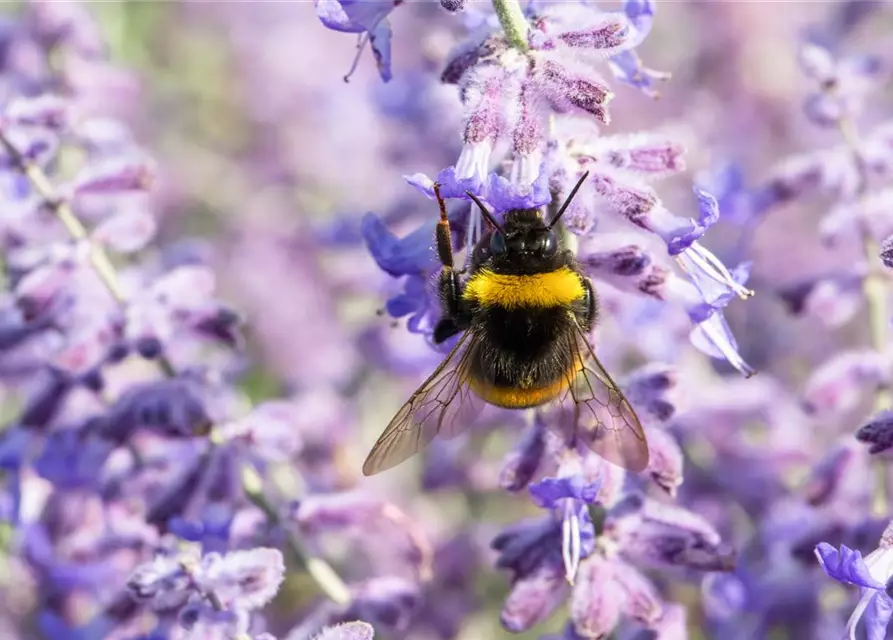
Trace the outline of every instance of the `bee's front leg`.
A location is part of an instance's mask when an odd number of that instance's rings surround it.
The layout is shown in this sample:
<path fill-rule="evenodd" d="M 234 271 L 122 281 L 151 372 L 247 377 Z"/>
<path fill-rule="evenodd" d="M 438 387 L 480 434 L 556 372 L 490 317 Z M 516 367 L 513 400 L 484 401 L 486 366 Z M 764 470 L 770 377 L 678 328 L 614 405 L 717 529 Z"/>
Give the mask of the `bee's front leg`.
<path fill-rule="evenodd" d="M 440 211 L 440 218 L 436 230 L 436 243 L 438 255 L 443 265 L 439 285 L 439 291 L 444 315 L 440 320 L 434 330 L 433 338 L 435 343 L 439 344 L 456 334 L 468 328 L 471 320 L 462 298 L 462 289 L 459 272 L 454 269 L 451 233 L 445 203 L 440 194 L 439 185 L 435 183 L 434 188 Z"/>
<path fill-rule="evenodd" d="M 462 288 L 458 272 L 451 269 L 444 268 L 440 276 L 439 288 L 441 303 L 444 313 L 435 328 L 433 338 L 435 343 L 439 344 L 469 327 L 471 318 L 465 302 L 462 297 Z"/>

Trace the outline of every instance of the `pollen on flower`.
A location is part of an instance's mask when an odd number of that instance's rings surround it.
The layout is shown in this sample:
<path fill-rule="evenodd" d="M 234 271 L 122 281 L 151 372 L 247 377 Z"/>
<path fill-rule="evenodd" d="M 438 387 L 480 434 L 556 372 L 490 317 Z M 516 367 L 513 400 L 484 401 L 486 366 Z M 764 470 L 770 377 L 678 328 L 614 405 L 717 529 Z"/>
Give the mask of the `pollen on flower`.
<path fill-rule="evenodd" d="M 196 576 L 196 581 L 204 589 L 214 593 L 223 603 L 236 603 L 241 609 L 250 610 L 264 606 L 275 596 L 284 577 L 285 569 L 282 553 L 278 549 L 264 548 L 256 548 L 251 550 L 231 552 L 223 556 L 210 554 L 203 560 L 201 569 Z"/>

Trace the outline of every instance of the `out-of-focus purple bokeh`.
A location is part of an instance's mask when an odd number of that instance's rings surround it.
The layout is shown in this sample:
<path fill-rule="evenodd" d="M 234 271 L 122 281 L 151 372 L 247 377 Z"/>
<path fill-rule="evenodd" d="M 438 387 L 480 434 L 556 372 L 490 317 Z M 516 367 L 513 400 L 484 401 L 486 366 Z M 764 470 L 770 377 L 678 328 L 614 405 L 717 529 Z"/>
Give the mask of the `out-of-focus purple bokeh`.
<path fill-rule="evenodd" d="M 346 640 L 373 637 L 396 639 L 837 639 L 852 625 L 858 638 L 882 639 L 890 613 L 892 478 L 885 461 L 893 444 L 890 279 L 879 250 L 893 228 L 893 8 L 874 1 L 659 0 L 531 2 L 529 51 L 510 51 L 489 0 L 469 0 L 455 13 L 433 0 L 62 2 L 9 3 L 0 17 L 0 162 L 3 286 L 0 320 L 0 638 L 98 640 L 193 638 Z M 433 294 L 435 202 L 412 186 L 454 165 L 453 180 L 480 147 L 471 129 L 491 80 L 508 96 L 514 81 L 543 94 L 529 103 L 550 116 L 532 151 L 504 132 L 483 170 L 508 176 L 531 157 L 554 193 L 564 195 L 585 166 L 598 174 L 566 220 L 601 299 L 595 348 L 642 418 L 652 450 L 649 467 L 635 476 L 560 441 L 544 417 L 487 408 L 467 435 L 435 444 L 399 468 L 366 479 L 362 460 L 395 412 L 445 355 L 429 338 L 440 311 Z M 450 84 L 440 78 L 458 45 L 475 51 L 488 27 L 498 43 Z M 571 29 L 630 39 L 637 28 L 648 38 L 607 51 L 571 51 Z M 595 123 L 603 104 L 581 108 L 582 79 L 611 87 L 610 123 Z M 475 224 L 466 202 L 449 202 L 457 258 Z M 562 90 L 535 75 L 550 59 L 579 83 Z M 652 206 L 636 217 L 627 206 L 630 192 Z M 520 92 L 516 104 L 491 107 L 504 115 L 529 106 Z M 632 31 L 604 27 L 602 10 Z M 531 65 L 508 69 L 515 52 Z M 623 81 L 630 59 L 642 65 Z"/>

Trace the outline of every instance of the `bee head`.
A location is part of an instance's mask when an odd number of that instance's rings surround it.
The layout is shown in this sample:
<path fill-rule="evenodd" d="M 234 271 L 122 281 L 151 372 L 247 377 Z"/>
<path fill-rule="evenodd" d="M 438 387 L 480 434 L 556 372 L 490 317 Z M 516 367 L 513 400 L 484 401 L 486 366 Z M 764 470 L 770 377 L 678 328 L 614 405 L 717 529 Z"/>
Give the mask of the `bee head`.
<path fill-rule="evenodd" d="M 544 227 L 539 229 L 518 230 L 511 234 L 507 232 L 503 240 L 498 239 L 499 232 L 495 232 L 491 238 L 491 246 L 494 241 L 498 244 L 504 244 L 506 253 L 518 257 L 551 257 L 557 252 L 559 247 L 557 235 L 550 229 Z"/>
<path fill-rule="evenodd" d="M 560 250 L 560 242 L 556 233 L 543 224 L 533 227 L 515 227 L 507 223 L 504 230 L 495 229 L 484 235 L 475 248 L 473 262 L 479 265 L 486 263 L 497 272 L 513 273 L 536 272 L 550 269 Z"/>
<path fill-rule="evenodd" d="M 558 267 L 561 260 L 559 254 L 561 246 L 557 233 L 553 229 L 554 224 L 546 222 L 545 214 L 538 208 L 513 209 L 506 212 L 502 224 L 484 206 L 474 194 L 469 191 L 468 195 L 479 207 L 482 213 L 490 223 L 491 230 L 482 237 L 475 247 L 472 257 L 472 264 L 477 266 L 486 264 L 497 272 L 508 273 L 536 273 L 550 270 Z"/>

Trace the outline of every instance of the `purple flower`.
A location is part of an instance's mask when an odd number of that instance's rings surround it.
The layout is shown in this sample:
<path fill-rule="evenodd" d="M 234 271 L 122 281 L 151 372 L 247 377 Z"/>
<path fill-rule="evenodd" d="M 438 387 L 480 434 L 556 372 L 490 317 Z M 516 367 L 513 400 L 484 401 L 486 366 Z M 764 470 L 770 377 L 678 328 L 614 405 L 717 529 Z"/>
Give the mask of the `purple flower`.
<path fill-rule="evenodd" d="M 500 612 L 500 621 L 503 627 L 513 633 L 519 633 L 527 630 L 548 618 L 557 607 L 563 598 L 566 584 L 559 568 L 552 565 L 542 565 L 529 574 L 514 582 Z"/>
<path fill-rule="evenodd" d="M 118 399 L 104 419 L 96 425 L 99 436 L 115 441 L 124 442 L 136 429 L 145 428 L 170 437 L 192 437 L 208 433 L 211 423 L 203 401 L 195 385 L 191 381 L 174 379 L 160 381 L 131 387 Z"/>
<path fill-rule="evenodd" d="M 819 85 L 818 90 L 807 97 L 805 103 L 805 114 L 815 123 L 825 126 L 835 126 L 843 119 L 851 119 L 859 116 L 863 108 L 866 95 L 879 84 L 884 71 L 884 64 L 880 58 L 872 56 L 856 56 L 836 60 L 830 51 L 813 42 L 806 42 L 800 49 L 800 64 L 805 74 Z"/>
<path fill-rule="evenodd" d="M 155 220 L 148 212 L 141 208 L 126 209 L 107 218 L 95 227 L 91 235 L 91 239 L 98 244 L 105 246 L 119 253 L 134 253 L 144 248 L 154 237 L 157 229 Z"/>
<path fill-rule="evenodd" d="M 812 279 L 803 280 L 776 291 L 779 296 L 787 306 L 791 313 L 797 315 L 810 315 L 830 327 L 839 327 L 849 322 L 864 305 L 863 285 L 864 275 L 861 268 Z"/>
<path fill-rule="evenodd" d="M 599 554 L 594 554 L 581 563 L 579 586 L 574 589 L 571 601 L 571 616 L 576 632 L 584 637 L 593 638 L 603 637 L 613 631 L 619 622 L 623 603 L 623 593 L 613 584 L 616 570 L 613 563 Z M 606 588 L 609 584 L 614 588 Z"/>
<path fill-rule="evenodd" d="M 670 255 L 677 255 L 687 250 L 714 224 L 719 220 L 719 210 L 717 200 L 707 192 L 695 187 L 694 191 L 698 201 L 699 211 L 698 221 L 691 221 L 691 230 L 670 238 L 665 237 Z"/>
<path fill-rule="evenodd" d="M 315 0 L 316 12 L 321 21 L 327 28 L 343 32 L 360 34 L 355 59 L 344 81 L 347 81 L 357 66 L 361 54 L 367 43 L 371 46 L 382 80 L 386 82 L 391 79 L 391 30 L 387 18 L 391 11 L 401 4 L 403 0 Z"/>
<path fill-rule="evenodd" d="M 34 462 L 34 468 L 40 476 L 57 486 L 70 489 L 83 487 L 96 488 L 99 483 L 99 475 L 112 449 L 110 445 L 96 438 L 91 437 L 82 430 L 66 429 L 51 434 L 46 441 L 42 452 Z"/>
<path fill-rule="evenodd" d="M 893 234 L 885 239 L 881 247 L 880 256 L 884 265 L 893 270 Z"/>
<path fill-rule="evenodd" d="M 847 624 L 847 629 L 851 638 L 855 638 L 855 630 L 860 620 L 864 618 L 868 640 L 881 640 L 886 637 L 886 631 L 893 612 L 893 602 L 886 591 L 886 586 L 893 575 L 893 553 L 890 548 L 890 526 L 881 537 L 880 546 L 863 559 L 861 553 L 841 545 L 839 550 L 824 542 L 819 543 L 815 549 L 815 555 L 827 575 L 842 584 L 859 586 L 861 590 L 861 597 Z"/>
<path fill-rule="evenodd" d="M 401 4 L 401 0 L 315 0 L 316 11 L 319 18 L 326 27 L 333 30 L 350 33 L 360 33 L 372 31 L 377 25 L 389 15 L 392 10 Z"/>
<path fill-rule="evenodd" d="M 700 516 L 684 508 L 670 504 L 662 504 L 647 498 L 630 497 L 624 505 L 610 514 L 605 525 L 605 535 L 617 542 L 623 556 L 631 562 L 658 567 L 679 566 L 708 571 L 730 571 L 735 567 L 735 552 L 722 542 L 721 536 L 712 525 Z"/>
<path fill-rule="evenodd" d="M 653 363 L 639 368 L 626 376 L 622 386 L 627 397 L 634 406 L 640 411 L 646 411 L 659 421 L 669 420 L 676 413 L 676 407 L 672 395 L 677 386 L 677 372 L 674 368 L 657 363 Z"/>
<path fill-rule="evenodd" d="M 289 461 L 300 451 L 302 444 L 301 432 L 303 407 L 299 403 L 280 400 L 272 400 L 255 406 L 249 414 L 243 418 L 219 427 L 219 436 L 226 441 L 243 443 L 253 452 L 263 459 L 269 461 Z"/>
<path fill-rule="evenodd" d="M 840 489 L 846 486 L 842 483 L 855 463 L 857 458 L 855 448 L 851 442 L 848 441 L 830 449 L 812 468 L 806 484 L 804 493 L 809 505 L 819 505 L 827 503 L 835 497 Z M 857 432 L 856 437 L 861 440 L 860 432 Z"/>
<path fill-rule="evenodd" d="M 654 16 L 656 9 L 656 2 L 653 0 L 624 0 L 623 5 L 624 12 L 634 27 L 637 33 L 637 44 L 641 42 L 650 33 L 653 23 Z"/>
<path fill-rule="evenodd" d="M 656 178 L 674 174 L 685 170 L 684 150 L 679 144 L 663 138 L 646 134 L 635 134 L 629 136 L 613 135 L 596 139 L 593 143 L 591 153 L 587 153 L 598 163 L 604 163 L 615 169 L 643 177 Z"/>
<path fill-rule="evenodd" d="M 141 565 L 134 571 L 127 583 L 128 588 L 136 599 L 152 601 L 154 607 L 159 610 L 176 609 L 186 603 L 194 586 L 188 574 L 184 568 L 184 561 L 192 562 L 197 559 L 193 556 L 181 556 L 159 555 L 152 562 Z"/>
<path fill-rule="evenodd" d="M 577 113 L 589 114 L 604 125 L 610 122 L 607 106 L 614 96 L 607 86 L 581 69 L 571 68 L 552 60 L 545 59 L 535 69 L 531 79 L 539 92 L 556 113 Z"/>
<path fill-rule="evenodd" d="M 619 53 L 610 58 L 610 67 L 616 79 L 639 89 L 651 97 L 658 97 L 659 93 L 654 89 L 654 85 L 659 82 L 665 82 L 670 79 L 671 74 L 654 70 L 644 67 L 636 52 L 630 49 Z M 623 7 L 625 12 L 633 27 L 630 42 L 635 46 L 641 44 L 651 31 L 657 3 L 652 0 L 625 0 Z"/>
<path fill-rule="evenodd" d="M 9 102 L 4 109 L 3 117 L 7 122 L 19 125 L 42 127 L 52 129 L 62 129 L 68 122 L 70 113 L 71 103 L 63 97 L 49 94 L 44 94 L 39 96 L 27 98 L 23 97 L 18 97 Z"/>
<path fill-rule="evenodd" d="M 133 191 L 144 191 L 151 187 L 154 178 L 155 170 L 151 162 L 146 157 L 133 157 L 129 158 L 117 158 L 88 166 L 77 176 L 72 186 L 74 196 L 117 195 Z"/>
<path fill-rule="evenodd" d="M 282 554 L 279 550 L 267 548 L 255 548 L 250 550 L 230 552 L 224 555 L 212 553 L 205 556 L 195 578 L 197 585 L 206 591 L 214 593 L 224 606 L 247 610 L 257 609 L 267 604 L 276 594 L 284 578 L 285 568 Z"/>
<path fill-rule="evenodd" d="M 402 632 L 408 628 L 421 603 L 418 584 L 403 578 L 390 576 L 368 580 L 355 586 L 352 593 L 353 601 L 339 617 L 349 620 L 363 619 L 377 625 L 382 625 L 394 631 Z"/>
<path fill-rule="evenodd" d="M 867 422 L 860 426 L 855 435 L 857 440 L 864 443 L 870 444 L 869 453 L 874 454 L 883 452 L 893 446 L 893 412 L 889 411 L 881 411 L 876 414 Z"/>
<path fill-rule="evenodd" d="M 572 461 L 563 465 L 559 470 L 559 477 L 545 478 L 529 486 L 529 492 L 534 502 L 541 508 L 555 510 L 560 513 L 562 537 L 561 551 L 567 582 L 573 584 L 581 559 L 586 557 L 590 551 L 595 532 L 586 506 L 596 503 L 601 486 L 601 479 L 589 480 L 584 477 L 579 464 Z"/>
<path fill-rule="evenodd" d="M 463 148 L 455 166 L 455 178 L 461 181 L 472 180 L 474 184 L 482 184 L 485 180 L 490 166 L 490 156 L 497 140 L 506 131 L 507 119 L 505 104 L 517 94 L 516 80 L 509 71 L 500 65 L 490 64 L 479 64 L 463 75 L 462 88 L 463 101 L 467 113 L 463 138 Z"/>
<path fill-rule="evenodd" d="M 527 487 L 539 468 L 545 452 L 545 425 L 537 413 L 533 425 L 515 450 L 510 453 L 504 461 L 499 480 L 499 484 L 503 489 L 514 492 L 520 491 Z"/>
<path fill-rule="evenodd" d="M 369 250 L 379 267 L 393 277 L 408 276 L 403 283 L 403 291 L 388 300 L 385 307 L 389 315 L 395 318 L 409 316 L 408 327 L 412 332 L 430 335 L 441 313 L 440 304 L 429 276 L 437 269 L 438 263 L 433 247 L 434 235 L 434 225 L 425 224 L 404 238 L 399 240 L 385 228 L 380 219 L 373 214 L 367 214 L 363 220 L 363 236 Z"/>
<path fill-rule="evenodd" d="M 651 429 L 648 434 L 649 450 L 649 462 L 647 471 L 657 485 L 674 498 L 678 488 L 683 482 L 683 453 L 677 441 L 668 433 L 659 429 Z"/>
<path fill-rule="evenodd" d="M 549 177 L 544 164 L 540 169 L 537 178 L 527 187 L 522 183 L 515 182 L 495 174 L 490 175 L 484 197 L 486 202 L 490 207 L 492 213 L 502 213 L 514 209 L 539 208 L 551 202 L 552 196 L 549 187 Z"/>
<path fill-rule="evenodd" d="M 722 311 L 732 297 L 729 291 L 720 289 L 719 294 L 711 301 L 704 301 L 704 291 L 691 283 L 680 278 L 667 278 L 663 292 L 666 299 L 677 302 L 685 309 L 694 326 L 690 334 L 690 340 L 695 347 L 711 357 L 726 360 L 745 376 L 751 376 L 756 372 L 740 355 L 737 343 L 723 316 Z M 743 265 L 732 277 L 744 282 L 747 274 L 747 266 Z"/>
<path fill-rule="evenodd" d="M 52 368 L 48 368 L 43 380 L 38 379 L 38 385 L 36 390 L 26 401 L 19 418 L 20 423 L 24 426 L 42 428 L 52 421 L 59 411 L 63 402 L 67 397 L 73 386 L 73 380 L 62 372 Z"/>
<path fill-rule="evenodd" d="M 856 349 L 839 352 L 815 369 L 805 383 L 803 393 L 803 407 L 810 413 L 816 415 L 841 415 L 855 408 L 864 396 L 866 385 L 875 385 L 886 382 L 890 377 L 889 366 L 881 354 L 870 350 Z"/>
<path fill-rule="evenodd" d="M 316 640 L 372 640 L 374 636 L 374 630 L 372 626 L 367 623 L 360 621 L 354 621 L 341 624 L 323 629 L 320 634 L 316 636 Z"/>
<path fill-rule="evenodd" d="M 434 226 L 437 220 L 432 216 L 431 225 L 425 224 L 406 237 L 398 240 L 385 226 L 381 219 L 374 214 L 370 213 L 363 216 L 362 227 L 363 238 L 370 253 L 380 268 L 393 277 L 418 274 L 431 271 L 437 263 L 437 258 L 433 248 L 434 236 Z"/>

